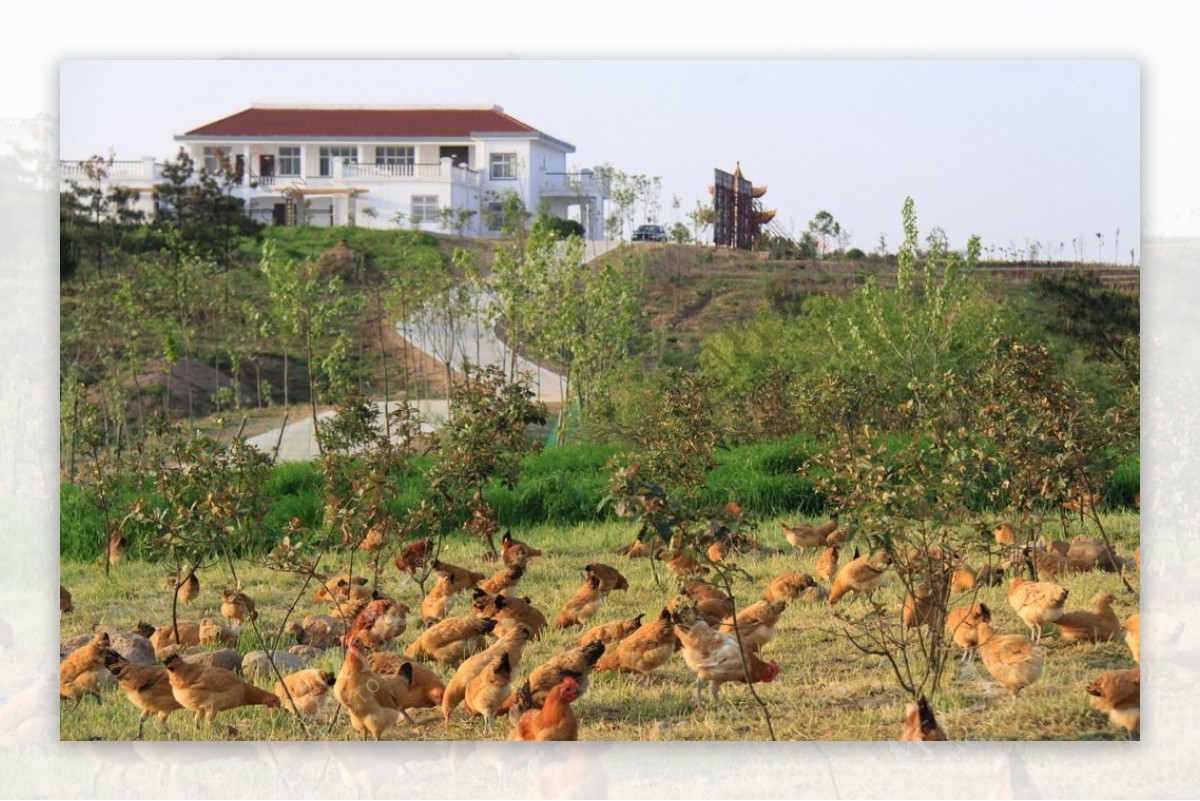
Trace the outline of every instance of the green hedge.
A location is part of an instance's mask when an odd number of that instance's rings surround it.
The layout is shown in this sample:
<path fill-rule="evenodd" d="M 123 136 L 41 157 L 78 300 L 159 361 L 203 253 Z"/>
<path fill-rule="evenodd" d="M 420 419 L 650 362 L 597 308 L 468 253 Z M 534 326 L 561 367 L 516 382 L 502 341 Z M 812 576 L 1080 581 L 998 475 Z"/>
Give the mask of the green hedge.
<path fill-rule="evenodd" d="M 485 489 L 485 498 L 495 508 L 502 525 L 520 528 L 545 523 L 562 525 L 611 520 L 610 509 L 598 510 L 609 479 L 608 462 L 617 452 L 616 448 L 586 444 L 561 446 L 524 458 L 520 482 L 511 488 L 495 483 Z M 807 437 L 755 444 L 719 451 L 717 464 L 696 498 L 703 506 L 717 506 L 735 499 L 745 508 L 764 516 L 791 514 L 812 518 L 824 513 L 824 500 L 805 476 L 798 472 L 817 444 Z M 264 520 L 265 535 L 259 552 L 265 552 L 278 543 L 293 517 L 309 527 L 321 524 L 324 484 L 319 464 L 295 463 L 275 467 L 266 489 L 273 501 Z M 93 560 L 103 558 L 103 517 L 79 486 L 65 483 L 61 487 L 60 547 L 63 560 Z M 424 473 L 434 461 L 432 457 L 415 457 L 409 470 L 396 478 L 399 493 L 392 512 L 399 518 L 418 505 L 424 493 Z M 1123 463 L 1103 491 L 1108 507 L 1132 507 L 1140 482 L 1140 461 L 1136 455 Z M 147 557 L 144 545 L 154 532 L 129 530 L 127 536 L 133 557 Z M 131 504 L 140 492 L 132 483 L 120 488 L 118 506 Z"/>

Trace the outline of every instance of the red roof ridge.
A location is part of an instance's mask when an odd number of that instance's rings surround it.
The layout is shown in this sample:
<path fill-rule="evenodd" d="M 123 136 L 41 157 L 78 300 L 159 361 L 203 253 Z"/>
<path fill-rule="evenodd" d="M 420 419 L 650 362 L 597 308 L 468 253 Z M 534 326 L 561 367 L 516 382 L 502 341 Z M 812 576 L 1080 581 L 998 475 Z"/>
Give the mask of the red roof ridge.
<path fill-rule="evenodd" d="M 457 110 L 494 111 L 512 119 L 510 115 L 505 113 L 502 106 L 495 104 L 367 104 L 287 103 L 253 102 L 244 111 L 255 109 L 284 110 L 290 109 L 301 110 L 370 110 L 393 111 L 418 110 Z"/>

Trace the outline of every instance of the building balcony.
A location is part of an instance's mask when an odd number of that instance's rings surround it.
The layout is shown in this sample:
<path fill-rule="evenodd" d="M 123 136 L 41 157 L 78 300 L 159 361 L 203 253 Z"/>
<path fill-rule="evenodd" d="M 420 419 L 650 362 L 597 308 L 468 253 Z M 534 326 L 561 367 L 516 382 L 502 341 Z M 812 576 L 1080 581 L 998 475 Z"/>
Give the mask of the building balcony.
<path fill-rule="evenodd" d="M 607 180 L 590 170 L 583 170 L 575 172 L 543 172 L 540 188 L 540 195 L 544 197 L 575 198 L 582 197 L 609 198 L 609 189 Z"/>
<path fill-rule="evenodd" d="M 159 182 L 163 180 L 161 171 L 162 165 L 156 162 L 152 156 L 139 160 L 103 160 L 99 161 L 89 160 L 60 160 L 60 182 L 64 183 L 68 182 L 83 183 L 99 180 L 106 182 L 115 182 L 123 184 L 133 182 Z"/>
<path fill-rule="evenodd" d="M 444 158 L 435 163 L 391 164 L 375 164 L 351 162 L 336 162 L 332 164 L 332 180 L 339 180 L 359 182 L 446 182 L 479 188 L 482 184 L 481 173 L 463 166 L 453 165 L 450 158 Z"/>

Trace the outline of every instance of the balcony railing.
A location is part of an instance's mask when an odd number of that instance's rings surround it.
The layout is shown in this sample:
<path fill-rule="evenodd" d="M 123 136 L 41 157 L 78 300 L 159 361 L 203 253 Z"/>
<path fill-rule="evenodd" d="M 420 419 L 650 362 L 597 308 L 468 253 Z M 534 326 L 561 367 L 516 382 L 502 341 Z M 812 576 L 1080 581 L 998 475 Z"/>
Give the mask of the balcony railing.
<path fill-rule="evenodd" d="M 139 160 L 129 160 L 92 162 L 85 160 L 60 160 L 60 180 L 82 182 L 96 179 L 88 175 L 88 169 L 91 164 L 103 173 L 103 180 L 127 181 L 132 180 L 157 181 L 161 179 L 160 166 L 150 158 Z"/>
<path fill-rule="evenodd" d="M 547 195 L 593 196 L 609 197 L 607 182 L 591 171 L 584 170 L 577 172 L 550 172 L 544 173 L 541 187 L 541 194 Z"/>
<path fill-rule="evenodd" d="M 476 186 L 481 184 L 480 173 L 465 167 L 451 165 L 449 158 L 436 163 L 396 164 L 378 164 L 351 162 L 333 164 L 333 177 L 346 180 L 367 181 L 381 180 L 392 181 L 448 181 Z"/>

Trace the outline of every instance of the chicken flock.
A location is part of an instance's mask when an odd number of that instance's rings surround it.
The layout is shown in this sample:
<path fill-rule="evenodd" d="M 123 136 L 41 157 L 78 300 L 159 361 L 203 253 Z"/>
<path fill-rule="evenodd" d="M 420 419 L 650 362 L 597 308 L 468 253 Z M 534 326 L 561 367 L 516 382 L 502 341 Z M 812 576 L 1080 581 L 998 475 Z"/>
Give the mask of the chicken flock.
<path fill-rule="evenodd" d="M 257 607 L 248 589 L 238 585 L 219 593 L 218 616 L 153 625 L 142 621 L 128 631 L 106 626 L 62 643 L 59 696 L 77 707 L 89 697 L 99 704 L 112 683 L 139 713 L 135 738 L 144 737 L 146 720 L 155 716 L 166 736 L 188 736 L 171 730 L 169 719 L 177 709 L 193 714 L 193 733 L 203 725 L 219 736 L 238 734 L 233 725 L 218 729 L 217 715 L 230 709 L 263 706 L 267 715 L 291 715 L 314 737 L 345 724 L 364 740 L 437 736 L 437 727 L 465 718 L 478 721 L 475 737 L 517 740 L 576 740 L 587 716 L 612 714 L 580 702 L 595 680 L 668 688 L 655 672 L 676 658 L 694 674 L 694 707 L 722 709 L 722 686 L 767 684 L 819 668 L 819 659 L 772 648 L 777 631 L 788 628 L 788 604 L 814 604 L 834 629 L 845 609 L 884 611 L 874 594 L 890 580 L 898 584 L 897 561 L 930 568 L 905 571 L 905 597 L 899 619 L 905 629 L 940 627 L 967 666 L 976 666 L 1016 703 L 1077 642 L 1125 642 L 1134 667 L 1098 672 L 1078 697 L 1134 738 L 1140 730 L 1139 616 L 1117 617 L 1115 592 L 1100 591 L 1085 609 L 1071 593 L 1071 577 L 1094 570 L 1129 576 L 1137 563 L 1091 538 L 1021 545 L 1009 524 L 996 527 L 991 552 L 1006 554 L 977 569 L 960 555 L 933 550 L 904 556 L 882 551 L 864 553 L 835 515 L 825 522 L 781 526 L 797 568 L 782 571 L 762 587 L 738 582 L 736 603 L 703 564 L 756 556 L 717 536 L 700 559 L 641 541 L 614 553 L 655 560 L 657 604 L 626 617 L 611 614 L 610 595 L 631 589 L 622 567 L 595 561 L 584 565 L 575 591 L 563 586 L 561 609 L 545 608 L 523 592 L 522 581 L 537 569 L 543 550 L 504 534 L 499 564 L 481 571 L 449 563 L 432 540 L 412 542 L 395 558 L 386 593 L 361 575 L 320 576 L 309 600 L 329 610 L 295 617 L 284 629 L 287 650 L 238 652 L 250 627 L 270 635 L 272 610 Z M 947 740 L 947 729 L 923 694 L 910 702 L 893 729 L 901 740 Z M 194 572 L 166 581 L 184 609 L 205 595 Z M 61 587 L 61 614 L 80 615 L 78 602 Z"/>

